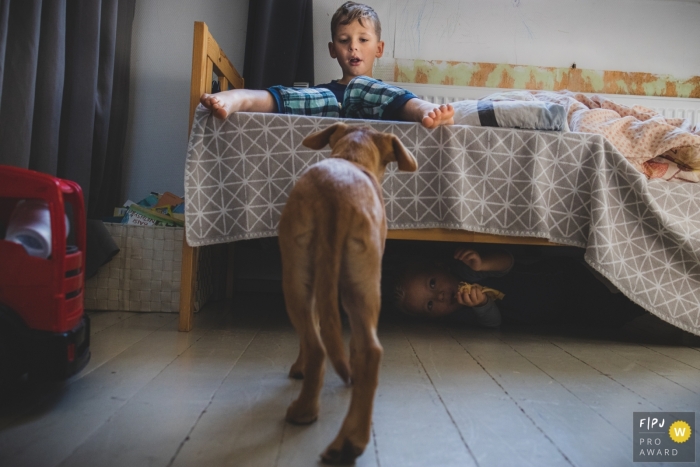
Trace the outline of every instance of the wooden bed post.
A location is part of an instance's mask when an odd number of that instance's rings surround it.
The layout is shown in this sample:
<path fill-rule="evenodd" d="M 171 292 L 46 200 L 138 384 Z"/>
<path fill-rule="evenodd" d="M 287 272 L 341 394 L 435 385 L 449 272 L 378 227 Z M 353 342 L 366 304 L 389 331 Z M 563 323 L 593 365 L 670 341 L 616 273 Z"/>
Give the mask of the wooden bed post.
<path fill-rule="evenodd" d="M 183 239 L 180 297 L 179 324 L 178 327 L 179 331 L 190 331 L 193 326 L 193 322 L 196 281 L 198 260 L 198 248 L 191 247 L 187 243 L 186 238 Z"/>
<path fill-rule="evenodd" d="M 221 90 L 244 88 L 244 81 L 218 44 L 210 33 L 207 26 L 204 22 L 194 22 L 194 30 L 189 119 L 189 131 L 191 131 L 196 107 L 202 94 L 211 92 L 213 75 L 217 76 Z M 189 246 L 184 234 L 183 240 L 179 316 L 179 331 L 190 331 L 193 327 L 193 321 L 198 261 L 198 248 Z M 228 247 L 227 275 L 232 275 L 232 245 Z M 231 299 L 233 288 L 232 277 L 227 277 L 226 297 Z"/>

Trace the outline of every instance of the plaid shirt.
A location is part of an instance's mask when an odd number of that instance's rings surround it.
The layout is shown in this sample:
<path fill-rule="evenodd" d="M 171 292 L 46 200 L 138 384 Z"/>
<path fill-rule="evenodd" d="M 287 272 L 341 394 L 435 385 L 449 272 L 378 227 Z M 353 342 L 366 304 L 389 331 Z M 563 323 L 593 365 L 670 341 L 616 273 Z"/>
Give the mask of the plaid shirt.
<path fill-rule="evenodd" d="M 359 76 L 350 81 L 345 92 L 343 105 L 339 104 L 332 91 L 325 88 L 292 88 L 281 86 L 274 86 L 268 89 L 276 100 L 279 113 L 310 116 L 355 118 L 360 119 L 381 120 L 396 119 L 396 113 L 406 102 L 416 96 L 409 91 L 365 76 Z"/>
<path fill-rule="evenodd" d="M 323 117 L 340 117 L 340 106 L 332 91 L 322 88 L 292 88 L 281 86 L 274 86 L 268 89 L 277 101 L 278 113 L 287 114 L 312 116 Z"/>
<path fill-rule="evenodd" d="M 361 76 L 355 78 L 349 83 L 344 96 L 343 116 L 347 118 L 353 118 L 375 120 L 381 120 L 396 119 L 396 111 L 408 101 L 416 96 L 409 91 L 369 77 Z"/>

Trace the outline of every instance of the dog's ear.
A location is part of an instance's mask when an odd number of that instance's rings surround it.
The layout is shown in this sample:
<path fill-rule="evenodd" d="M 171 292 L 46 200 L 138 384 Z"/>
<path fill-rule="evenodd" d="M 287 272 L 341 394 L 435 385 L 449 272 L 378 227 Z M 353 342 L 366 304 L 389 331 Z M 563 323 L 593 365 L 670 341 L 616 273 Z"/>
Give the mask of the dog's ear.
<path fill-rule="evenodd" d="M 398 164 L 399 170 L 403 171 L 412 172 L 417 171 L 417 161 L 410 151 L 405 147 L 396 135 L 386 133 L 381 135 L 382 137 L 390 139 L 391 146 L 393 150 L 393 158 L 386 160 L 387 165 L 389 162 L 396 161 Z"/>
<path fill-rule="evenodd" d="M 322 130 L 308 135 L 302 142 L 303 145 L 311 149 L 319 150 L 323 148 L 327 145 L 332 142 L 331 147 L 339 137 L 333 138 L 336 133 L 336 131 L 339 136 L 344 134 L 348 127 L 345 123 L 338 122 Z"/>

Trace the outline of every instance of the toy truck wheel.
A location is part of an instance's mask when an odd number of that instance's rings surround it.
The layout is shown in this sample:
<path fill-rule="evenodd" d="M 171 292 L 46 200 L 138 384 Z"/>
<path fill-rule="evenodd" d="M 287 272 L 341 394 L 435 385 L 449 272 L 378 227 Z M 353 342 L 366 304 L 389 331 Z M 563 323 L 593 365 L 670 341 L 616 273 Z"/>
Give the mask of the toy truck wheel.
<path fill-rule="evenodd" d="M 13 311 L 3 304 L 0 304 L 0 386 L 6 387 L 8 383 L 13 383 L 20 379 L 27 371 L 25 346 L 26 342 L 26 327 Z"/>
<path fill-rule="evenodd" d="M 24 372 L 24 366 L 20 356 L 16 350 L 18 344 L 13 336 L 7 330 L 0 330 L 0 388 L 5 388 L 19 380 Z"/>

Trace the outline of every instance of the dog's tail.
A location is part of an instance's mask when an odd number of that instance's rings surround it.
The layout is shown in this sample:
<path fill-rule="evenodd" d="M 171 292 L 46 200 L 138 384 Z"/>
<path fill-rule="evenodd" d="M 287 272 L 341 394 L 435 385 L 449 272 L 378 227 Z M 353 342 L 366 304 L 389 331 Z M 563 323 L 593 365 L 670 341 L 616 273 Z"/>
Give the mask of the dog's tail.
<path fill-rule="evenodd" d="M 342 335 L 342 327 L 339 306 L 339 285 L 340 271 L 345 242 L 349 232 L 347 228 L 343 229 L 335 219 L 339 214 L 335 211 L 330 217 L 329 222 L 322 225 L 317 238 L 315 256 L 314 299 L 316 312 L 320 322 L 320 334 L 328 356 L 337 373 L 346 384 L 350 384 L 350 371 Z"/>

